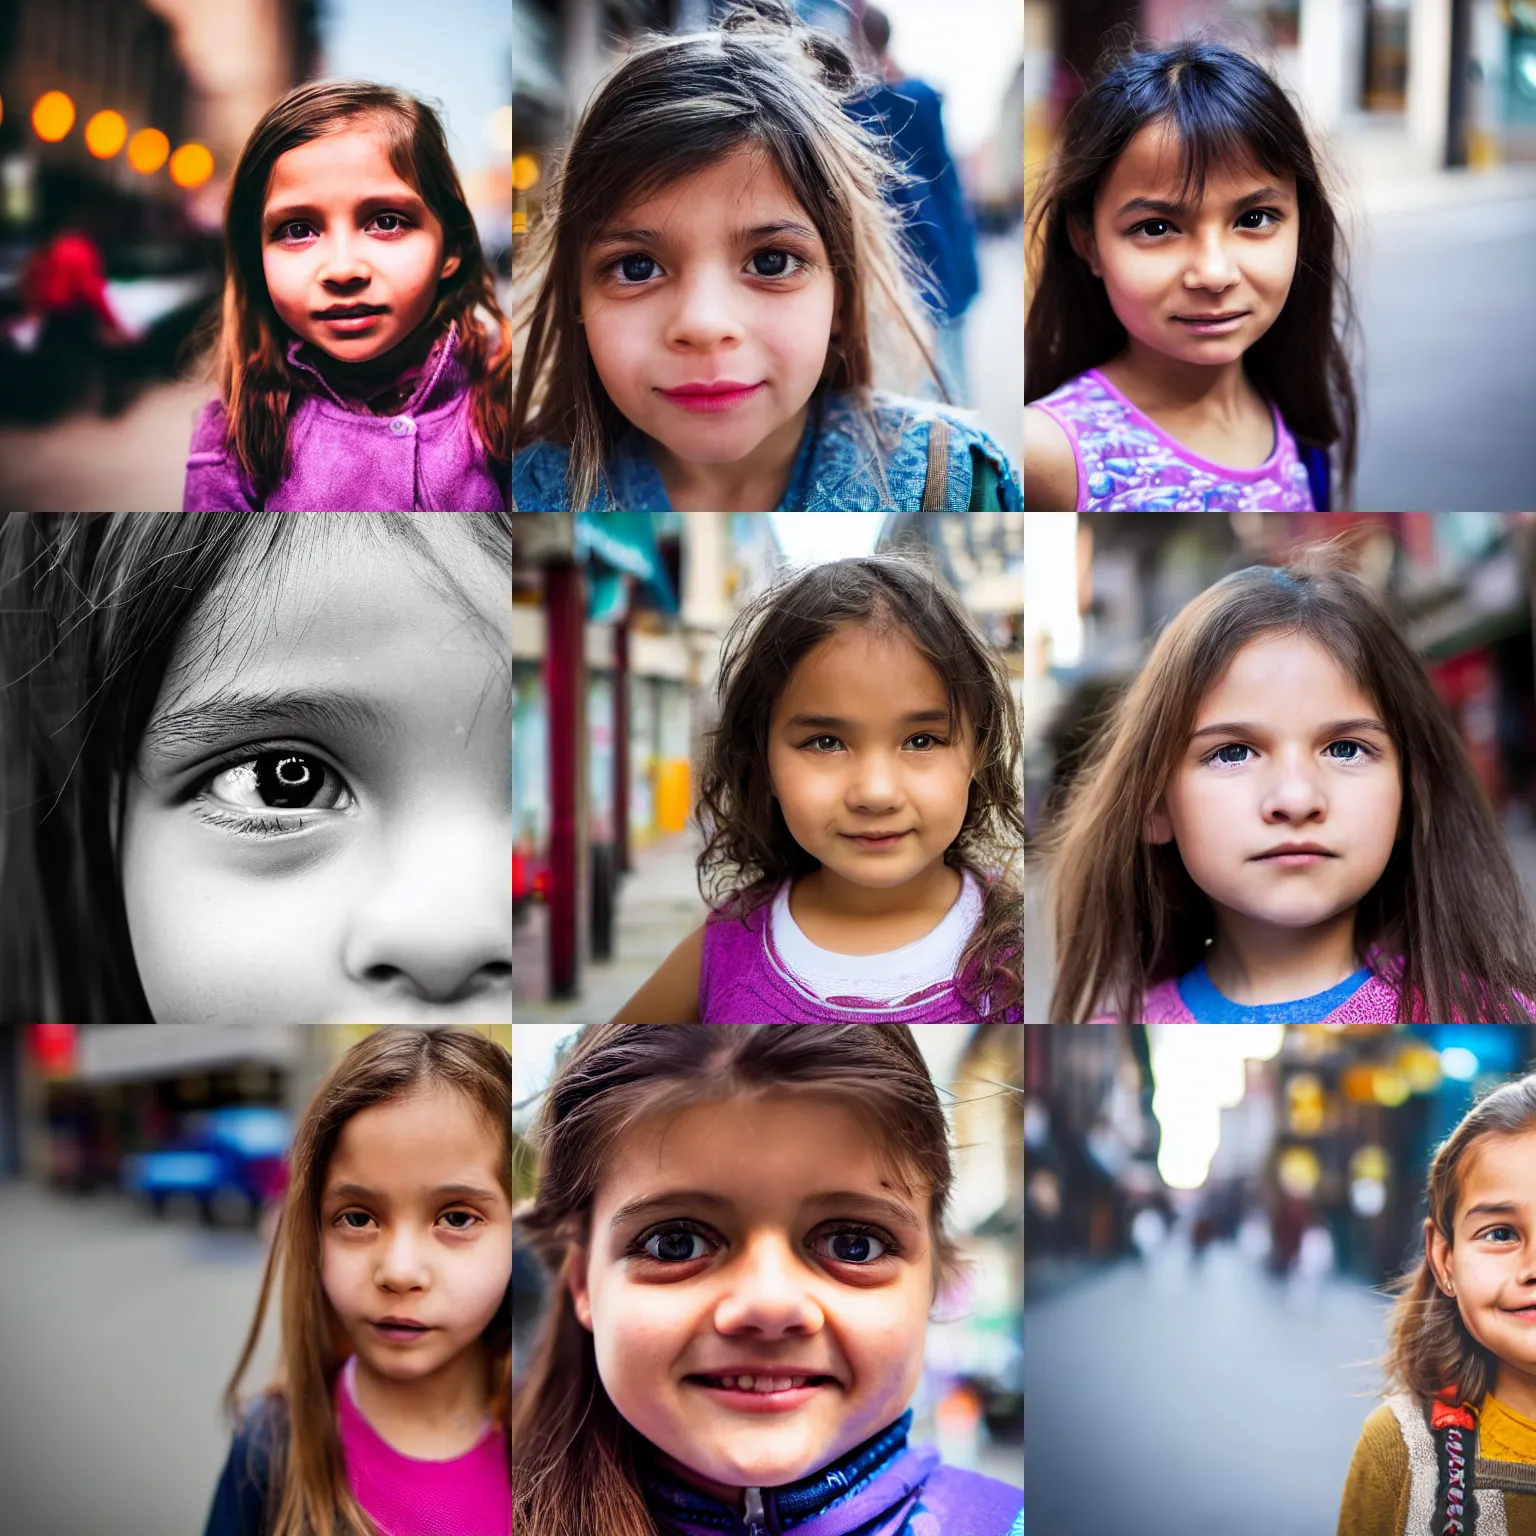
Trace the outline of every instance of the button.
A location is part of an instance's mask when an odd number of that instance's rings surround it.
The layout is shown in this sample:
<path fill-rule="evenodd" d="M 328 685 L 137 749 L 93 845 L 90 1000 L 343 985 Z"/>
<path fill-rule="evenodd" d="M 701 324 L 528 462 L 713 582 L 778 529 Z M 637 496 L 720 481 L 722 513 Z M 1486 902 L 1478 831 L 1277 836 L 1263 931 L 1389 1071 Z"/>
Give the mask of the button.
<path fill-rule="evenodd" d="M 398 437 L 415 434 L 415 422 L 409 417 L 398 417 L 391 420 L 390 425 L 390 430 L 392 434 Z"/>

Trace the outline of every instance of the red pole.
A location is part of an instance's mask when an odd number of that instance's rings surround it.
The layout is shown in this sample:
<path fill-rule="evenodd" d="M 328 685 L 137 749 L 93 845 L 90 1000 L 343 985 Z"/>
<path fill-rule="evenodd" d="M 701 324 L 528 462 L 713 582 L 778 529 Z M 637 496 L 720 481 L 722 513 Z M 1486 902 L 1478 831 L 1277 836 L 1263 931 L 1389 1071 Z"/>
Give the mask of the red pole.
<path fill-rule="evenodd" d="M 628 697 L 629 662 L 629 613 L 627 606 L 615 629 L 614 641 L 613 698 L 613 780 L 614 834 L 617 873 L 631 872 L 628 813 L 629 785 L 629 720 Z"/>
<path fill-rule="evenodd" d="M 549 789 L 551 801 L 549 895 L 549 996 L 560 998 L 575 996 L 579 986 L 579 955 L 582 761 L 584 737 L 585 658 L 584 653 L 585 599 L 580 569 L 571 561 L 556 561 L 543 566 L 547 629 L 544 666 L 549 712 Z"/>

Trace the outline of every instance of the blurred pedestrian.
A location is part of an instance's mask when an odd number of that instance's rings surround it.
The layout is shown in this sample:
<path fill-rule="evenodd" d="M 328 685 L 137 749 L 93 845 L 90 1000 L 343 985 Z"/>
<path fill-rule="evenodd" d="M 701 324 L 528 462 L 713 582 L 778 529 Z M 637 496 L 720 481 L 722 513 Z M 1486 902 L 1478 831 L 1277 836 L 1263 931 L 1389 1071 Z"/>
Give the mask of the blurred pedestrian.
<path fill-rule="evenodd" d="M 1349 313 L 1342 235 L 1301 117 L 1281 86 L 1259 65 L 1231 49 L 1197 39 L 1159 52 L 1134 52 L 1114 66 L 1073 104 L 1030 220 L 1030 248 L 1040 254 L 1026 326 L 1026 496 L 1031 510 L 1127 511 L 1332 510 L 1335 477 L 1346 505 L 1355 469 L 1358 410 L 1344 330 Z"/>
<path fill-rule="evenodd" d="M 918 1532 L 1023 1536 L 1023 1489 L 943 1464 L 936 1450 L 910 1448 L 911 1399 L 921 1380 L 930 1308 L 961 1274 L 945 1213 L 954 1174 L 942 1106 L 922 1055 L 909 1029 L 648 1028 L 611 1024 L 586 1028 L 556 1070 L 532 1137 L 540 1158 L 535 1197 L 518 1215 L 551 1277 L 551 1294 L 514 1403 L 513 1498 L 516 1536 L 627 1535 L 660 1529 L 686 1536 L 735 1531 L 764 1536 L 802 1526 L 823 1536 L 917 1536 Z M 828 1195 L 828 1168 L 845 1194 Z"/>
<path fill-rule="evenodd" d="M 944 379 L 950 400 L 964 406 L 969 396 L 965 362 L 965 315 L 980 286 L 975 229 L 960 178 L 946 142 L 940 93 L 920 78 L 906 73 L 890 54 L 891 23 L 885 12 L 875 5 L 865 5 L 858 22 L 881 84 L 847 108 L 877 138 L 887 139 L 894 162 L 912 179 L 896 183 L 889 196 L 905 215 L 904 228 L 922 275 L 921 294 L 934 317 Z"/>
<path fill-rule="evenodd" d="M 714 886 L 714 912 L 668 958 L 618 1015 L 630 1022 L 1014 1022 L 1022 1010 L 1020 724 L 1006 669 L 951 592 L 922 563 L 894 555 L 827 562 L 789 576 L 741 611 L 724 642 L 719 681 L 720 711 L 700 775 L 699 816 L 711 835 L 699 858 L 700 884 Z"/>
<path fill-rule="evenodd" d="M 1536 1529 L 1536 1076 L 1526 1076 L 1495 1089 L 1472 1107 L 1437 1152 L 1429 1170 L 1423 1252 L 1397 1282 L 1386 1367 L 1388 1396 L 1367 1420 L 1355 1449 L 1341 1503 L 1337 1536 L 1427 1536 L 1441 1532 L 1472 1536 L 1511 1536 Z"/>
<path fill-rule="evenodd" d="M 1057 977 L 1050 1022 L 1080 1022 L 1109 1011 L 1122 1023 L 1286 1023 L 1531 1022 L 1536 1003 L 1536 932 L 1508 850 L 1451 719 L 1387 607 L 1335 545 L 1304 548 L 1280 566 L 1254 566 L 1228 576 L 1189 603 L 1167 627 L 1104 726 L 1043 845 L 1053 884 Z"/>
<path fill-rule="evenodd" d="M 505 509 L 510 333 L 441 125 L 432 109 L 403 91 L 366 82 L 323 80 L 298 86 L 273 105 L 253 129 L 234 172 L 225 221 L 226 281 L 215 359 L 220 391 L 196 423 L 188 458 L 183 510 L 500 511 Z"/>
<path fill-rule="evenodd" d="M 844 102 L 858 89 L 858 73 L 843 41 L 798 23 L 785 0 L 755 0 L 727 15 L 719 29 L 655 39 L 634 48 L 596 92 L 578 124 L 518 278 L 527 293 L 517 317 L 520 363 L 513 403 L 513 501 L 518 510 L 977 510 L 1021 507 L 1016 471 L 995 440 L 963 414 L 907 395 L 936 366 L 931 328 L 914 287 L 896 213 L 883 197 L 893 169 L 870 135 L 843 113 Z"/>

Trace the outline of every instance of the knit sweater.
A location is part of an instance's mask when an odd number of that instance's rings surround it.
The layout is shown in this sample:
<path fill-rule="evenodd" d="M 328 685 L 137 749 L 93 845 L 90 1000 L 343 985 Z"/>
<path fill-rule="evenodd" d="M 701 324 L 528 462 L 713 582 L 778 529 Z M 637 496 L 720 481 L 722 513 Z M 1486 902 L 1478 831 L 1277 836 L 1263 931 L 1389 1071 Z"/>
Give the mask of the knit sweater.
<path fill-rule="evenodd" d="M 1412 1394 L 1400 1393 L 1390 1397 L 1367 1418 L 1347 1475 L 1336 1536 L 1430 1536 L 1438 1486 L 1436 1450 L 1425 1402 Z M 1466 1528 L 1465 1536 L 1536 1536 L 1536 1425 L 1490 1396 L 1484 1402 L 1475 1439 L 1474 1519 Z"/>
<path fill-rule="evenodd" d="M 906 1441 L 912 1418 L 910 1409 L 888 1428 L 810 1476 L 782 1487 L 747 1490 L 749 1524 L 741 1511 L 695 1489 L 652 1463 L 641 1474 L 646 1500 L 660 1530 L 668 1536 L 849 1536 L 1023 1536 L 1023 1489 L 977 1474 L 941 1465 L 937 1450 L 911 1450 Z"/>

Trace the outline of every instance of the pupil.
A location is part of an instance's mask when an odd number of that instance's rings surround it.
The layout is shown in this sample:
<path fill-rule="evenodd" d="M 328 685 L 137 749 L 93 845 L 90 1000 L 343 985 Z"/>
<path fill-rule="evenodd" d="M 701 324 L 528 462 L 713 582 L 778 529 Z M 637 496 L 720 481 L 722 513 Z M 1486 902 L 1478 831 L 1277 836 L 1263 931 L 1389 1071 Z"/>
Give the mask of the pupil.
<path fill-rule="evenodd" d="M 764 276 L 781 275 L 785 270 L 787 259 L 786 253 L 780 252 L 766 252 L 759 254 L 756 259 L 759 274 Z M 764 267 L 765 263 L 769 264 L 766 271 Z"/>
<path fill-rule="evenodd" d="M 305 808 L 311 804 L 323 784 L 324 767 L 306 757 L 292 754 L 266 753 L 254 759 L 258 792 L 265 803 L 274 808 Z"/>
<path fill-rule="evenodd" d="M 671 1233 L 661 1235 L 659 1242 L 661 1258 L 672 1260 L 685 1260 L 692 1257 L 692 1235 L 688 1233 Z"/>
<path fill-rule="evenodd" d="M 635 282 L 644 281 L 649 275 L 649 269 L 652 264 L 650 258 L 642 256 L 630 256 L 623 259 L 622 266 L 623 274 L 627 280 Z"/>
<path fill-rule="evenodd" d="M 844 1250 L 836 1255 L 847 1262 L 858 1262 L 868 1258 L 870 1240 L 866 1235 L 848 1234 L 840 1234 L 835 1240 L 835 1247 L 840 1244 Z"/>

